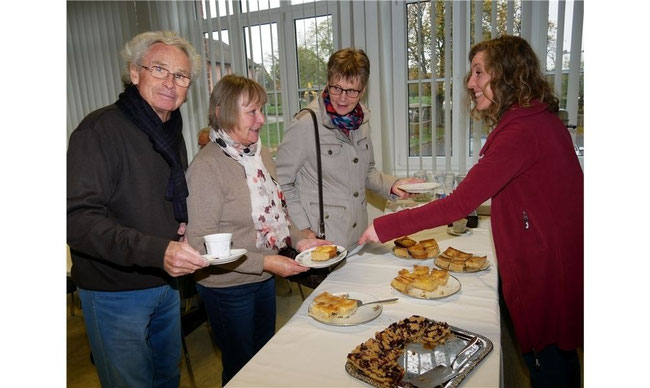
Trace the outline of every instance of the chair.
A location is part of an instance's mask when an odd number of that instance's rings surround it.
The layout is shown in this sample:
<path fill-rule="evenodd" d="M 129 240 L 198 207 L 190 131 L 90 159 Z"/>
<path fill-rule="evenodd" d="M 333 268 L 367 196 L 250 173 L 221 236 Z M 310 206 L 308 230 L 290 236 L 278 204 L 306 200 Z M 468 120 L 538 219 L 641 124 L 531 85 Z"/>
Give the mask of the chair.
<path fill-rule="evenodd" d="M 196 387 L 196 384 L 190 359 L 189 353 L 185 339 L 186 336 L 190 334 L 204 323 L 207 322 L 207 315 L 203 304 L 201 301 L 198 306 L 190 308 L 190 310 L 181 313 L 182 346 L 185 360 L 187 367 L 192 387 Z"/>
<path fill-rule="evenodd" d="M 181 333 L 182 345 L 185 361 L 188 371 L 192 387 L 196 387 L 196 383 L 191 364 L 189 353 L 185 339 L 185 337 L 191 333 L 207 321 L 207 314 L 200 298 L 195 306 L 192 303 L 193 296 L 197 295 L 196 288 L 196 283 L 191 275 L 178 277 L 178 288 L 182 302 L 184 301 L 181 306 Z"/>
<path fill-rule="evenodd" d="M 287 278 L 288 280 L 296 283 L 298 287 L 301 297 L 304 302 L 305 296 L 302 287 L 303 286 L 313 289 L 317 288 L 320 284 L 327 276 L 330 273 L 338 266 L 339 262 L 330 267 L 321 268 L 317 269 L 310 269 L 309 271 L 298 274 Z"/>

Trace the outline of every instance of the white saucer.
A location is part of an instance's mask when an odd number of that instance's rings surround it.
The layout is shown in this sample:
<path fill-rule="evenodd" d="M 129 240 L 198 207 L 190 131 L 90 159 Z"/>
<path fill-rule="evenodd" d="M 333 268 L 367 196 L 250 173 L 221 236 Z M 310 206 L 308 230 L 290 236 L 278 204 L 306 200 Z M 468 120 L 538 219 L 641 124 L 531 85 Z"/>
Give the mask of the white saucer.
<path fill-rule="evenodd" d="M 247 249 L 231 249 L 231 252 L 230 256 L 223 258 L 218 257 L 215 255 L 207 254 L 201 256 L 208 261 L 210 265 L 219 265 L 229 263 L 234 261 L 238 259 L 242 256 L 247 253 Z"/>
<path fill-rule="evenodd" d="M 440 186 L 440 183 L 434 182 L 424 182 L 420 183 L 401 184 L 398 188 L 409 193 L 415 193 L 415 194 L 431 192 L 436 188 Z"/>
<path fill-rule="evenodd" d="M 460 233 L 455 232 L 453 229 L 453 227 L 447 227 L 447 233 L 454 236 L 467 236 L 472 234 L 472 232 L 471 228 L 466 228 L 466 230 L 464 232 Z"/>

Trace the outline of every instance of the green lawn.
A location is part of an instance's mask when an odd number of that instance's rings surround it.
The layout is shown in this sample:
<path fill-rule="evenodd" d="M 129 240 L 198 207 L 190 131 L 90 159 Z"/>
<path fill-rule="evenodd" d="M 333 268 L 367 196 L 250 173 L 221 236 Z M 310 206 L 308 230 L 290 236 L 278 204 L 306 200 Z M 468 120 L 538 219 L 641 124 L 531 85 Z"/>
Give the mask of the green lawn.
<path fill-rule="evenodd" d="M 284 122 L 278 122 L 276 123 L 270 123 L 265 124 L 260 133 L 262 145 L 269 148 L 274 158 L 277 153 L 277 148 L 278 144 L 282 141 L 282 137 L 284 132 Z"/>
<path fill-rule="evenodd" d="M 274 116 L 277 114 L 278 116 L 282 116 L 282 106 L 280 105 L 276 106 L 267 104 L 264 108 L 265 111 L 268 116 Z"/>

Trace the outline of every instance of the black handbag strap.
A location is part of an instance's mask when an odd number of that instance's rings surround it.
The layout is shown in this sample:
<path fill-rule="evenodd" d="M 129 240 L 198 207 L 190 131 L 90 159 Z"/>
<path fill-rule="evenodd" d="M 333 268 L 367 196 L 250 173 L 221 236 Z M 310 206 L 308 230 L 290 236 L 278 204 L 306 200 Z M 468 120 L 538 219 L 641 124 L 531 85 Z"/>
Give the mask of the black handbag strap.
<path fill-rule="evenodd" d="M 307 110 L 311 115 L 314 127 L 315 134 L 316 152 L 317 163 L 318 185 L 319 211 L 319 230 L 315 236 L 320 239 L 325 239 L 325 228 L 324 219 L 323 200 L 322 177 L 321 155 L 319 133 L 318 125 L 316 116 L 313 110 L 309 108 L 305 108 L 300 111 Z"/>

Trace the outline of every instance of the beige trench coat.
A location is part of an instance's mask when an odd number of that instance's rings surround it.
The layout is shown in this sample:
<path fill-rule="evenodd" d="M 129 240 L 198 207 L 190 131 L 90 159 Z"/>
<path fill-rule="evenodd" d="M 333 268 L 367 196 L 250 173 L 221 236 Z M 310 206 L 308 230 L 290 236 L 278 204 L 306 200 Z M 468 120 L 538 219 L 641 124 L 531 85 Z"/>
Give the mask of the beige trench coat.
<path fill-rule="evenodd" d="M 367 203 L 365 193 L 366 188 L 374 191 L 386 198 L 394 200 L 398 197 L 390 193 L 390 189 L 398 178 L 382 173 L 375 168 L 372 142 L 370 138 L 369 111 L 362 103 L 365 118 L 360 128 L 350 132 L 350 138 L 346 137 L 341 131 L 332 124 L 325 110 L 321 96 L 307 106 L 315 112 L 319 126 L 319 131 L 323 180 L 323 195 L 326 238 L 341 246 L 348 247 L 357 241 L 368 226 Z M 301 230 L 308 228 L 317 233 L 319 229 L 318 184 L 315 136 L 311 115 L 306 111 L 302 111 L 294 118 L 285 132 L 284 139 L 279 146 L 276 163 L 278 179 L 286 199 L 290 216 L 296 227 Z"/>

